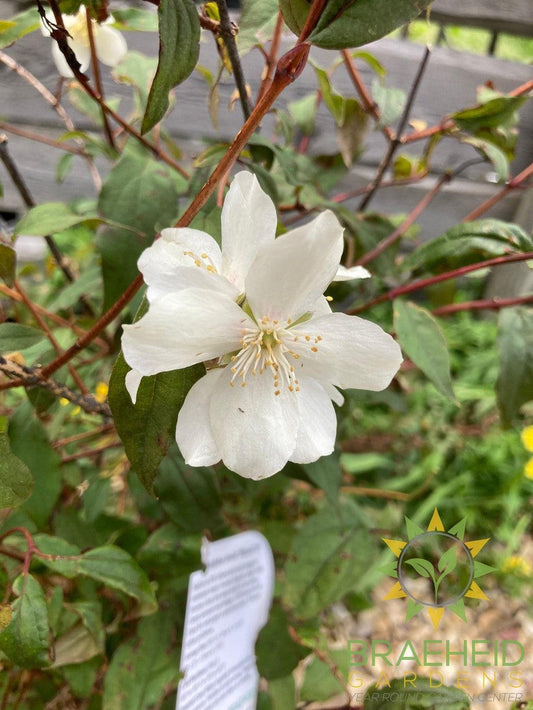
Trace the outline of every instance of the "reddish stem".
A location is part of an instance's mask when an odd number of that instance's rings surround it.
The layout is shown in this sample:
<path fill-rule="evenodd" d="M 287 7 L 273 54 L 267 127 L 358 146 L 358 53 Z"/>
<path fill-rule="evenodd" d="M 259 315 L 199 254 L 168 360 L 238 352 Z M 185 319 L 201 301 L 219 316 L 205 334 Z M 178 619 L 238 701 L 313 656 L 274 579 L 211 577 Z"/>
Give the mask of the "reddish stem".
<path fill-rule="evenodd" d="M 426 208 L 445 183 L 449 182 L 452 177 L 452 173 L 445 173 L 438 181 L 431 191 L 429 191 L 419 203 L 415 207 L 407 217 L 389 236 L 384 239 L 373 249 L 363 255 L 360 259 L 355 262 L 359 265 L 365 265 L 374 259 L 400 238 L 415 221 Z"/>
<path fill-rule="evenodd" d="M 406 285 L 395 288 L 361 306 L 351 309 L 348 313 L 353 315 L 361 312 L 373 306 L 383 302 L 392 300 L 397 297 L 450 279 L 459 277 L 471 272 L 482 269 L 503 264 L 529 260 L 533 259 L 533 252 L 527 252 L 525 253 L 508 255 L 494 258 L 466 266 L 428 278 L 419 280 Z"/>
<path fill-rule="evenodd" d="M 230 168 L 272 104 L 282 91 L 299 76 L 306 63 L 310 47 L 307 43 L 296 45 L 279 60 L 274 80 L 260 101 L 256 105 L 249 118 L 236 136 L 232 144 L 210 177 L 175 226 L 186 227 L 202 208 L 216 188 L 218 183 Z M 46 378 L 56 371 L 88 345 L 114 319 L 136 294 L 143 284 L 143 275 L 139 274 L 116 303 L 106 312 L 84 336 L 80 338 L 65 352 L 42 369 L 41 376 Z"/>
<path fill-rule="evenodd" d="M 533 173 L 533 163 L 532 163 L 507 183 L 504 188 L 488 199 L 472 211 L 468 216 L 464 218 L 463 222 L 473 221 L 483 214 L 502 199 L 510 192 L 518 187 L 530 177 Z"/>
<path fill-rule="evenodd" d="M 520 305 L 525 305 L 533 303 L 533 295 L 513 298 L 496 298 L 468 301 L 443 306 L 433 309 L 432 313 L 435 315 L 447 315 L 461 311 L 485 309 L 494 310 L 498 310 L 502 308 Z"/>

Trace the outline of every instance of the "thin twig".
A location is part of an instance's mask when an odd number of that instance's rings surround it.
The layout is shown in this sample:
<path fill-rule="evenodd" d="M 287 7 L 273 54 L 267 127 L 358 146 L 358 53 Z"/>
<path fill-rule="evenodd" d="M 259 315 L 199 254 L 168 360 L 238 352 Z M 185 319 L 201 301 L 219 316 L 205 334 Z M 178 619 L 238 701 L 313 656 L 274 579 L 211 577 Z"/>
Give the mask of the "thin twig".
<path fill-rule="evenodd" d="M 450 118 L 444 118 L 441 123 L 409 134 L 401 138 L 402 145 L 431 137 L 440 133 L 446 133 L 452 131 L 456 126 L 455 121 Z M 533 80 L 530 80 L 517 87 L 508 93 L 507 96 L 514 97 L 523 95 L 533 90 Z"/>
<path fill-rule="evenodd" d="M 21 197 L 27 207 L 31 209 L 37 205 L 9 152 L 8 147 L 8 138 L 4 135 L 0 135 L 0 157 Z M 55 241 L 51 235 L 46 235 L 44 238 L 49 249 L 56 263 L 59 267 L 68 281 L 73 284 L 75 277 Z M 95 314 L 92 304 L 86 295 L 82 293 L 80 300 L 88 314 L 95 316 Z"/>
<path fill-rule="evenodd" d="M 179 174 L 188 179 L 189 175 L 172 157 L 162 151 L 155 145 L 146 139 L 118 114 L 105 102 L 100 94 L 92 88 L 86 75 L 81 72 L 77 61 L 73 52 L 61 41 L 57 29 L 52 38 L 57 41 L 59 49 L 61 50 L 68 65 L 83 89 L 105 112 L 127 132 L 143 145 L 157 157 L 178 172 Z M 57 25 L 62 31 L 66 33 L 58 3 L 54 0 L 48 0 L 54 15 Z"/>
<path fill-rule="evenodd" d="M 468 215 L 463 220 L 463 222 L 468 222 L 476 219 L 487 211 L 498 202 L 509 194 L 508 193 L 522 185 L 533 173 L 533 163 L 532 163 L 513 178 L 508 181 L 504 188 L 488 199 L 476 208 Z"/>
<path fill-rule="evenodd" d="M 204 205 L 222 178 L 231 167 L 272 104 L 282 91 L 300 75 L 307 61 L 310 46 L 305 43 L 297 45 L 286 53 L 279 61 L 273 82 L 261 100 L 257 103 L 250 116 L 236 136 L 232 144 L 202 188 L 178 221 L 175 227 L 187 227 Z M 62 357 L 57 358 L 42 369 L 42 376 L 47 377 L 68 362 L 91 342 L 125 307 L 143 285 L 142 274 L 138 275 L 118 300 L 97 322 L 89 331 L 64 353 Z"/>
<path fill-rule="evenodd" d="M 266 65 L 264 74 L 257 95 L 257 101 L 259 101 L 272 81 L 275 71 L 284 23 L 283 15 L 279 11 L 277 18 L 275 27 L 272 38 L 270 49 L 266 57 Z"/>
<path fill-rule="evenodd" d="M 61 459 L 61 464 L 69 463 L 77 460 L 81 458 L 91 458 L 97 456 L 107 450 L 118 447 L 122 445 L 122 441 L 115 441 L 105 444 L 95 449 L 89 449 L 80 451 L 70 455 L 63 456 Z"/>
<path fill-rule="evenodd" d="M 59 326 L 71 329 L 75 333 L 80 336 L 85 335 L 87 331 L 56 314 L 49 311 L 35 302 L 32 307 L 40 314 L 44 316 Z M 18 292 L 0 283 L 0 293 L 18 302 L 23 302 L 22 298 Z M 94 338 L 94 344 L 103 349 L 109 350 L 109 344 L 99 338 Z M 100 353 L 97 357 L 101 357 Z"/>
<path fill-rule="evenodd" d="M 0 121 L 0 130 L 34 141 L 42 143 L 66 152 L 84 157 L 89 156 L 83 149 L 69 144 L 65 142 L 52 139 L 47 136 L 35 133 L 11 124 Z"/>
<path fill-rule="evenodd" d="M 0 158 L 11 178 L 23 201 L 28 208 L 33 208 L 36 204 L 16 164 L 12 158 L 8 149 L 8 140 L 6 135 L 0 135 Z M 49 235 L 44 238 L 57 264 L 60 268 L 67 279 L 72 283 L 75 279 L 73 274 L 56 244 L 52 236 Z"/>
<path fill-rule="evenodd" d="M 17 378 L 14 382 L 3 383 L 0 386 L 0 390 L 10 389 L 13 386 L 23 386 L 29 389 L 36 387 L 42 388 L 50 392 L 55 396 L 59 398 L 64 398 L 78 406 L 86 412 L 100 414 L 108 418 L 112 417 L 108 404 L 97 401 L 95 397 L 89 394 L 85 395 L 81 394 L 77 394 L 64 385 L 50 379 L 45 379 L 39 369 L 21 365 L 0 355 L 0 371 L 9 377 Z"/>
<path fill-rule="evenodd" d="M 63 351 L 57 340 L 52 332 L 37 310 L 35 309 L 31 300 L 27 295 L 19 282 L 15 279 L 14 284 L 15 288 L 21 297 L 24 303 L 38 324 L 41 329 L 46 335 L 53 348 L 54 348 L 58 356 L 62 355 Z M 75 383 L 83 394 L 88 394 L 88 390 L 80 376 L 71 363 L 68 367 L 70 373 Z"/>
<path fill-rule="evenodd" d="M 393 140 L 395 137 L 394 131 L 389 126 L 381 125 L 381 114 L 377 105 L 368 92 L 357 71 L 352 57 L 348 49 L 344 49 L 340 52 L 349 75 L 360 97 L 366 112 L 371 114 L 380 127 L 382 132 L 389 141 Z"/>
<path fill-rule="evenodd" d="M 307 40 L 309 36 L 315 28 L 320 18 L 328 0 L 314 0 L 308 14 L 301 32 L 296 43 L 301 43 Z"/>
<path fill-rule="evenodd" d="M 62 448 L 70 444 L 75 443 L 108 433 L 114 430 L 114 425 L 111 423 L 107 423 L 90 430 L 72 436 L 59 439 L 52 443 L 52 448 Z"/>
<path fill-rule="evenodd" d="M 442 316 L 464 311 L 479 310 L 498 310 L 503 308 L 524 305 L 533 304 L 533 295 L 511 298 L 505 298 L 493 297 L 495 298 L 468 301 L 446 305 L 433 309 L 432 314 Z"/>
<path fill-rule="evenodd" d="M 474 271 L 503 264 L 525 261 L 533 259 L 533 252 L 527 252 L 525 253 L 513 254 L 497 257 L 462 267 L 430 277 L 418 280 L 402 286 L 397 287 L 366 303 L 347 312 L 352 315 L 357 314 L 371 307 L 384 302 L 392 300 L 398 296 L 428 287 L 433 285 L 453 278 L 457 278 Z"/>
<path fill-rule="evenodd" d="M 93 22 L 89 10 L 85 8 L 87 32 L 90 47 L 91 57 L 91 65 L 93 70 L 93 74 L 97 92 L 100 97 L 104 100 L 104 95 L 98 56 L 97 55 L 93 27 Z M 105 133 L 109 144 L 112 149 L 116 151 L 117 149 L 107 114 L 103 108 L 101 110 Z"/>
<path fill-rule="evenodd" d="M 216 0 L 219 12 L 220 20 L 219 35 L 223 39 L 232 68 L 239 96 L 243 114 L 246 121 L 249 117 L 251 112 L 251 108 L 247 91 L 245 78 L 235 40 L 235 29 L 229 15 L 226 0 Z"/>
<path fill-rule="evenodd" d="M 375 178 L 372 184 L 372 188 L 368 194 L 364 197 L 358 209 L 362 211 L 366 208 L 380 186 L 384 174 L 388 168 L 396 151 L 401 143 L 401 136 L 407 123 L 410 113 L 412 107 L 427 65 L 431 52 L 430 47 L 426 47 L 425 51 L 409 93 L 399 123 L 395 138 L 390 141 L 387 151 L 379 167 Z"/>
<path fill-rule="evenodd" d="M 451 181 L 452 177 L 452 173 L 446 173 L 440 177 L 435 185 L 411 211 L 405 220 L 388 236 L 380 242 L 370 251 L 361 256 L 355 263 L 359 265 L 365 265 L 374 259 L 399 239 L 416 220 L 434 198 L 440 191 L 443 186 Z"/>
<path fill-rule="evenodd" d="M 402 223 L 389 236 L 384 239 L 373 249 L 361 257 L 356 263 L 360 265 L 365 265 L 378 256 L 401 237 L 426 208 L 432 200 L 440 191 L 442 187 L 456 177 L 467 168 L 472 165 L 484 162 L 484 158 L 476 158 L 464 162 L 453 171 L 449 171 L 442 175 L 434 186 L 413 209 Z"/>
<path fill-rule="evenodd" d="M 11 57 L 0 50 L 0 60 L 13 71 L 32 86 L 56 112 L 63 122 L 68 131 L 75 132 L 76 128 L 72 120 L 64 108 L 53 94 L 30 72 Z M 84 158 L 86 159 L 93 182 L 97 191 L 101 189 L 102 182 L 97 169 L 91 156 L 84 153 Z M 83 142 L 79 139 L 75 140 L 83 150 Z"/>

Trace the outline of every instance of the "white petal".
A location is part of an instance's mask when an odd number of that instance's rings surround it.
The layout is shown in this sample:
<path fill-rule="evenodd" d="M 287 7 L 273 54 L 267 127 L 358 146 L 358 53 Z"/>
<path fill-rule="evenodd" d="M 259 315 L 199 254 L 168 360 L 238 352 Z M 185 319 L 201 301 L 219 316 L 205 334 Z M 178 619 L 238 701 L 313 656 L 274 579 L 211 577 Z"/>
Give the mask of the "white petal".
<path fill-rule="evenodd" d="M 119 31 L 111 27 L 103 25 L 99 25 L 94 21 L 93 26 L 96 53 L 99 60 L 108 66 L 114 67 L 123 59 L 127 51 L 127 44 L 125 39 Z"/>
<path fill-rule="evenodd" d="M 81 64 L 80 71 L 85 72 L 89 66 L 90 62 L 90 48 L 81 41 L 77 41 L 69 38 L 68 43 L 75 55 L 77 60 Z M 57 69 L 60 75 L 66 78 L 72 78 L 74 75 L 67 63 L 65 58 L 55 41 L 53 41 L 52 54 Z"/>
<path fill-rule="evenodd" d="M 343 389 L 352 388 L 379 391 L 386 388 L 402 363 L 402 356 L 400 348 L 394 339 L 382 330 L 380 326 L 356 316 L 351 316 L 341 313 L 331 313 L 306 322 L 290 330 L 299 336 L 299 341 L 293 345 L 301 357 L 301 375 L 314 377 L 322 382 L 328 382 Z M 305 336 L 311 337 L 308 343 Z M 311 347 L 317 348 L 315 353 Z"/>
<path fill-rule="evenodd" d="M 363 279 L 370 278 L 372 275 L 368 270 L 361 266 L 355 266 L 348 268 L 341 265 L 337 268 L 337 272 L 333 281 L 338 282 L 353 280 L 358 279 Z"/>
<path fill-rule="evenodd" d="M 298 402 L 300 417 L 300 422 L 295 449 L 289 459 L 296 463 L 310 463 L 333 452 L 335 441 L 337 423 L 336 416 L 330 397 L 324 388 L 315 380 L 301 377 L 299 381 L 300 391 L 298 395 Z"/>
<path fill-rule="evenodd" d="M 258 319 L 264 316 L 280 320 L 290 317 L 294 320 L 312 308 L 334 277 L 338 267 L 343 247 L 343 229 L 332 211 L 325 211 L 310 223 L 283 235 L 259 253 L 251 267 L 246 280 L 246 295 L 254 314 Z"/>
<path fill-rule="evenodd" d="M 126 374 L 125 379 L 125 386 L 131 398 L 133 404 L 135 405 L 138 391 L 141 381 L 143 376 L 137 370 L 132 369 Z"/>
<path fill-rule="evenodd" d="M 223 273 L 235 285 L 239 292 L 243 292 L 246 275 L 259 249 L 274 241 L 277 224 L 276 209 L 271 199 L 262 189 L 255 175 L 245 170 L 235 175 L 225 199 L 221 215 L 222 235 Z"/>
<path fill-rule="evenodd" d="M 328 383 L 322 382 L 320 383 L 332 401 L 339 406 L 342 406 L 344 402 L 344 396 L 338 391 L 336 387 Z"/>
<path fill-rule="evenodd" d="M 299 421 L 296 392 L 289 392 L 287 387 L 282 388 L 278 397 L 274 393 L 273 378 L 270 372 L 248 377 L 245 388 L 237 384 L 233 388 L 230 384 L 232 374 L 230 368 L 225 369 L 215 385 L 210 406 L 210 418 L 213 434 L 224 463 L 228 468 L 242 476 L 256 480 L 270 476 L 281 470 L 288 460 L 295 447 Z"/>
<path fill-rule="evenodd" d="M 131 367 L 146 375 L 183 368 L 237 350 L 241 344 L 241 328 L 253 325 L 251 319 L 228 297 L 218 292 L 196 289 L 190 289 L 165 295 L 150 306 L 147 314 L 133 324 L 123 326 L 122 346 L 125 359 Z"/>
<path fill-rule="evenodd" d="M 216 289 L 233 298 L 237 295 L 237 291 L 225 278 L 220 275 L 221 259 L 220 249 L 213 238 L 204 232 L 192 229 L 166 229 L 161 232 L 161 237 L 142 253 L 138 261 L 138 266 L 149 288 L 147 292 L 148 300 L 152 302 L 163 295 L 186 288 L 195 288 Z"/>
<path fill-rule="evenodd" d="M 221 457 L 212 434 L 209 417 L 209 403 L 215 384 L 220 376 L 222 370 L 216 369 L 210 371 L 194 384 L 188 393 L 178 416 L 176 431 L 176 440 L 179 448 L 187 464 L 193 466 L 207 466 L 212 465 L 220 461 Z"/>

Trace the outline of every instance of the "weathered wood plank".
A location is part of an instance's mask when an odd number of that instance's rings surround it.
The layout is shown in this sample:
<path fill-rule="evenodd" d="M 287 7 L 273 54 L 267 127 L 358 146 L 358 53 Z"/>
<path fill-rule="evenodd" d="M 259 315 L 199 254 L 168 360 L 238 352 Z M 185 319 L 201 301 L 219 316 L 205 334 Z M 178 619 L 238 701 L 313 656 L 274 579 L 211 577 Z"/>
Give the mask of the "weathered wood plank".
<path fill-rule="evenodd" d="M 533 0 L 467 0 L 434 0 L 431 9 L 431 19 L 447 24 L 460 25 L 490 29 L 494 31 L 533 37 Z"/>

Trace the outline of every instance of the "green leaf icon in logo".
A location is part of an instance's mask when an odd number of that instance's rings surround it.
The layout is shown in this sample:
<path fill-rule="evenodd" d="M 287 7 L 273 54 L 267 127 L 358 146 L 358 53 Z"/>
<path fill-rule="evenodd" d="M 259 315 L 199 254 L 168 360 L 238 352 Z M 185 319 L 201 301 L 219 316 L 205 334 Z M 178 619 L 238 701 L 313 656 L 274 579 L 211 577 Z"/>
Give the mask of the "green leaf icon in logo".
<path fill-rule="evenodd" d="M 422 558 L 413 558 L 405 561 L 405 563 L 410 565 L 414 568 L 417 573 L 426 578 L 431 578 L 435 583 L 435 575 L 434 568 L 433 564 L 429 561 Z"/>

